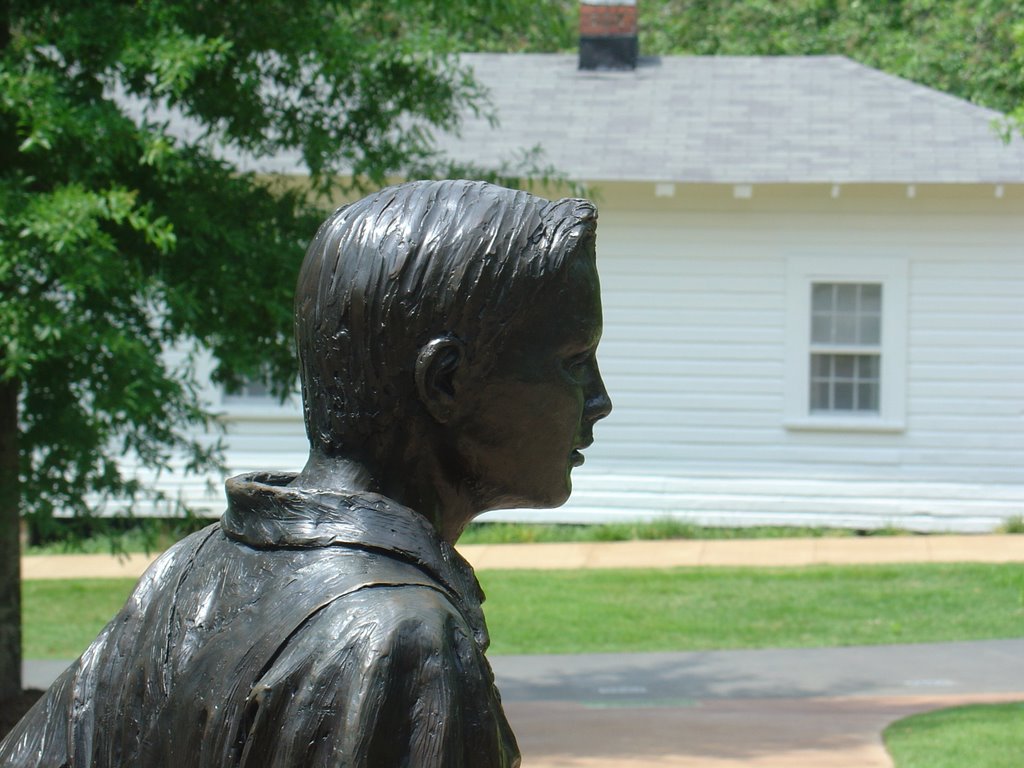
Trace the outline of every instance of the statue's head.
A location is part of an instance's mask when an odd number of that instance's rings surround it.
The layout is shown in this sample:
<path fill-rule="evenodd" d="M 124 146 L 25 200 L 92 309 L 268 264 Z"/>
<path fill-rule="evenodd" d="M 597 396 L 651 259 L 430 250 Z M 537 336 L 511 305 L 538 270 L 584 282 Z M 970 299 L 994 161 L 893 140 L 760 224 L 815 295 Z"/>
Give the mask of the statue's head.
<path fill-rule="evenodd" d="M 399 455 L 413 423 L 426 423 L 434 443 L 429 448 L 467 477 L 457 481 L 481 484 L 481 499 L 487 506 L 558 505 L 569 495 L 568 469 L 582 461 L 578 450 L 591 442 L 593 423 L 611 408 L 593 357 L 602 328 L 595 258 L 596 209 L 583 199 L 546 200 L 528 193 L 472 181 L 422 181 L 390 187 L 338 210 L 322 225 L 310 245 L 300 273 L 296 298 L 296 335 L 301 371 L 305 422 L 312 450 L 329 457 L 354 458 L 372 463 Z M 524 475 L 553 474 L 517 491 Z M 565 384 L 566 394 L 544 389 L 551 384 Z"/>

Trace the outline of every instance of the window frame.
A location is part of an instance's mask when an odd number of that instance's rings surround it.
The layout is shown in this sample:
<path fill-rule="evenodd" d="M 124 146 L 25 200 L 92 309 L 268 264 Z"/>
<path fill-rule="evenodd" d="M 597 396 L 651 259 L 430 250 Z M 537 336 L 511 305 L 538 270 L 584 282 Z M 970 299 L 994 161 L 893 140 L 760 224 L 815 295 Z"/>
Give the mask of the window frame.
<path fill-rule="evenodd" d="M 823 257 L 803 256 L 787 258 L 786 376 L 785 381 L 785 428 L 795 430 L 876 431 L 904 431 L 906 423 L 907 307 L 908 264 L 905 259 L 852 255 L 848 257 Z M 811 360 L 812 286 L 817 283 L 840 284 L 881 284 L 881 333 L 879 346 L 879 411 L 811 411 Z"/>
<path fill-rule="evenodd" d="M 225 387 L 221 389 L 221 401 L 223 405 L 244 405 L 248 404 L 261 405 L 272 403 L 276 405 L 280 404 L 280 399 L 271 394 L 269 386 L 254 379 L 246 379 L 238 392 L 229 393 Z M 257 386 L 266 391 L 256 394 L 249 391 L 249 386 Z"/>

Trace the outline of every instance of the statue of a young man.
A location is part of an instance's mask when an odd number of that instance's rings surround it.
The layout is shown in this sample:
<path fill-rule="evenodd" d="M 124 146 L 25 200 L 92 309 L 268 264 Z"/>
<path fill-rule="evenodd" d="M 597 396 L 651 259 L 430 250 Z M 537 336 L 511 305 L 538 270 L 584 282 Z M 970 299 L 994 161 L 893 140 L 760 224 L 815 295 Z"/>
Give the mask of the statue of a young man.
<path fill-rule="evenodd" d="M 557 506 L 569 498 L 571 468 L 580 464 L 595 423 L 611 408 L 595 359 L 602 321 L 594 253 L 596 211 L 586 200 L 549 200 L 479 182 L 412 182 L 392 187 L 335 212 L 315 235 L 301 270 L 296 299 L 296 329 L 310 457 L 300 474 L 252 474 L 227 483 L 228 507 L 220 523 L 179 542 L 149 569 L 120 613 L 0 746 L 0 765 L 15 767 L 309 768 L 318 766 L 503 768 L 520 762 L 485 656 L 488 638 L 473 570 L 452 547 L 467 523 L 483 510 L 520 506 Z"/>

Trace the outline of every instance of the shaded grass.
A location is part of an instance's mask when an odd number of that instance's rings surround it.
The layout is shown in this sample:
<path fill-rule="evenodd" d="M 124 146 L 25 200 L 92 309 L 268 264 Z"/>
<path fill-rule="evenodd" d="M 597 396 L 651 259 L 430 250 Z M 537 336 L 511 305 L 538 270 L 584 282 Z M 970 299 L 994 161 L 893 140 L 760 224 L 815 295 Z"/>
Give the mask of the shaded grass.
<path fill-rule="evenodd" d="M 151 553 L 162 552 L 182 538 L 215 522 L 214 520 L 191 516 L 178 518 L 89 518 L 49 519 L 44 530 L 36 533 L 33 543 L 26 547 L 23 554 L 27 555 L 94 554 Z"/>
<path fill-rule="evenodd" d="M 889 528 L 866 531 L 817 527 L 706 527 L 669 518 L 654 521 L 604 524 L 571 524 L 471 523 L 460 539 L 460 544 L 623 541 L 628 540 L 705 539 L 753 539 L 792 537 L 810 538 L 900 534 L 907 532 Z M 26 555 L 45 555 L 75 553 L 96 554 L 144 552 L 158 552 L 167 548 L 185 535 L 211 524 L 213 520 L 191 517 L 187 518 L 98 518 L 49 521 L 47 535 L 25 549 Z"/>
<path fill-rule="evenodd" d="M 1020 515 L 1016 515 L 1006 519 L 997 530 L 998 533 L 1009 534 L 1024 534 L 1024 516 Z"/>
<path fill-rule="evenodd" d="M 460 544 L 526 543 L 691 539 L 696 540 L 847 537 L 863 535 L 897 535 L 908 533 L 900 529 L 884 528 L 867 531 L 819 527 L 767 526 L 741 527 L 707 527 L 669 518 L 645 522 L 594 524 L 539 524 L 478 522 L 470 525 L 459 539 Z"/>
<path fill-rule="evenodd" d="M 1017 565 L 926 564 L 906 565 L 787 568 L 698 568 L 643 570 L 483 571 L 478 574 L 489 597 L 485 607 L 495 653 L 566 653 L 782 647 L 811 647 L 947 641 L 1024 636 L 1024 570 Z M 24 583 L 25 651 L 26 658 L 75 658 L 121 606 L 134 584 L 129 580 L 28 581 Z"/>
<path fill-rule="evenodd" d="M 1024 702 L 960 707 L 917 715 L 898 721 L 885 730 L 884 739 L 897 768 L 1020 768 L 1024 760 Z"/>

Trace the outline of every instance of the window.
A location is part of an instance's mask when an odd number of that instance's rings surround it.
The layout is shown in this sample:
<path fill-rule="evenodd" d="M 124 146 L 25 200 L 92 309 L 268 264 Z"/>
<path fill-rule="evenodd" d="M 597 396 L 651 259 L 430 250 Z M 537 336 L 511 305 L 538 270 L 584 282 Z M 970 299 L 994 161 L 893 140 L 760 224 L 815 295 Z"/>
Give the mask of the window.
<path fill-rule="evenodd" d="M 809 413 L 856 412 L 878 413 L 880 400 L 881 310 L 882 285 L 875 283 L 815 283 L 811 284 L 811 319 Z"/>
<path fill-rule="evenodd" d="M 237 392 L 230 393 L 224 391 L 222 397 L 224 403 L 237 403 L 262 404 L 277 403 L 277 398 L 273 397 L 267 382 L 253 378 L 246 380 Z"/>
<path fill-rule="evenodd" d="M 901 260 L 852 258 L 846 259 L 793 258 L 789 261 L 787 323 L 786 427 L 798 429 L 900 430 L 904 427 L 906 366 L 906 263 Z"/>

